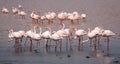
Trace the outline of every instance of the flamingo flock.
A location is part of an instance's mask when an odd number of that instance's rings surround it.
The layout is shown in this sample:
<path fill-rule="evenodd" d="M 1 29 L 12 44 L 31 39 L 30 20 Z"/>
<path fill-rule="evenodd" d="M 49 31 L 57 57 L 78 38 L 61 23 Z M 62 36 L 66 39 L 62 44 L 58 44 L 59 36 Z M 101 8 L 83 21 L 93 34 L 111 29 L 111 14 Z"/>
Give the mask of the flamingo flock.
<path fill-rule="evenodd" d="M 106 37 L 107 39 L 107 50 L 109 50 L 109 37 L 116 35 L 115 33 L 110 30 L 107 30 L 102 27 L 99 26 L 95 27 L 92 31 L 89 27 L 88 30 L 80 29 L 76 28 L 72 29 L 70 28 L 66 28 L 65 23 L 64 25 L 64 21 L 70 21 L 71 23 L 71 25 L 75 21 L 80 22 L 78 21 L 82 19 L 86 19 L 86 17 L 87 15 L 84 13 L 80 14 L 76 11 L 71 12 L 73 13 L 65 12 L 59 12 L 58 14 L 54 12 L 48 12 L 43 15 L 37 14 L 37 12 L 33 11 L 29 14 L 24 11 L 23 12 L 23 8 L 22 5 L 18 5 L 18 7 L 12 7 L 12 13 L 15 15 L 17 15 L 23 18 L 25 18 L 25 16 L 29 15 L 29 18 L 31 18 L 32 22 L 36 24 L 38 24 L 45 21 L 49 21 L 46 23 L 50 24 L 53 23 L 57 18 L 60 22 L 60 26 L 61 24 L 62 28 L 55 31 L 50 27 L 44 27 L 33 25 L 35 26 L 30 29 L 31 30 L 25 31 L 21 30 L 19 31 L 15 31 L 12 29 L 9 30 L 9 32 L 8 36 L 10 40 L 15 40 L 15 45 L 14 45 L 16 53 L 18 51 L 22 51 L 22 46 L 23 46 L 22 44 L 23 42 L 25 47 L 29 39 L 30 42 L 29 49 L 31 52 L 33 49 L 33 40 L 37 42 L 37 47 L 39 48 L 41 40 L 44 40 L 45 46 L 45 47 L 47 51 L 50 50 L 51 44 L 53 40 L 55 42 L 54 47 L 56 52 L 59 45 L 60 51 L 61 51 L 62 46 L 64 42 L 62 40 L 66 39 L 66 48 L 68 48 L 68 44 L 70 44 L 70 49 L 72 49 L 72 43 L 75 43 L 74 40 L 78 39 L 78 44 L 77 44 L 79 52 L 82 45 L 89 41 L 90 43 L 90 47 L 94 47 L 94 50 L 97 50 L 97 43 L 99 46 L 100 42 L 100 41 L 102 37 Z M 2 12 L 4 14 L 8 14 L 10 13 L 8 9 L 5 7 L 3 7 Z M 25 42 L 21 41 L 24 39 L 22 38 L 26 38 Z M 85 39 L 84 41 L 84 37 L 87 37 L 86 41 Z M 43 29 L 45 29 L 47 30 L 43 32 Z"/>

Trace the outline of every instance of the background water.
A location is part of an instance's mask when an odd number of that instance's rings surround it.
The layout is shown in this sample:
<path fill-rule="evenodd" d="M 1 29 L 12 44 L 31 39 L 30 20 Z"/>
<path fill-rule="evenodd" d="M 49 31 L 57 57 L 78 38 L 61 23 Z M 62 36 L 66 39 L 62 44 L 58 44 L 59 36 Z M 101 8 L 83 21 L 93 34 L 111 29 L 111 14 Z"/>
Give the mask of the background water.
<path fill-rule="evenodd" d="M 2 9 L 2 7 L 7 7 L 10 11 L 11 12 L 7 15 L 0 13 L 0 64 L 41 64 L 76 64 L 80 63 L 85 64 L 113 64 L 113 62 L 111 61 L 115 60 L 116 57 L 120 57 L 120 50 L 119 52 L 120 46 L 120 31 L 119 27 L 120 27 L 120 4 L 120 0 L 0 0 L 0 9 Z M 80 13 L 86 13 L 87 15 L 86 23 L 85 21 L 84 24 L 69 24 L 69 22 L 65 22 L 66 26 L 69 27 L 74 27 L 83 28 L 85 29 L 89 27 L 92 29 L 97 26 L 101 26 L 105 28 L 105 29 L 109 29 L 116 33 L 117 35 L 113 37 L 110 38 L 110 57 L 106 56 L 104 56 L 105 54 L 100 51 L 107 51 L 106 50 L 106 44 L 104 41 L 104 39 L 102 39 L 101 43 L 102 45 L 101 50 L 98 52 L 96 53 L 91 51 L 91 48 L 90 50 L 87 42 L 84 46 L 84 50 L 80 51 L 77 51 L 77 42 L 75 39 L 73 46 L 73 51 L 65 51 L 65 46 L 62 47 L 63 51 L 61 52 L 56 52 L 52 51 L 48 53 L 46 51 L 45 53 L 44 45 L 41 46 L 39 52 L 41 53 L 36 53 L 27 51 L 17 54 L 14 52 L 14 48 L 13 47 L 14 41 L 10 42 L 8 42 L 8 29 L 12 28 L 16 31 L 21 30 L 25 30 L 26 32 L 29 28 L 30 23 L 31 25 L 31 19 L 29 18 L 29 14 L 34 10 L 38 12 L 42 15 L 44 13 L 51 11 L 58 12 L 65 11 L 70 12 L 77 11 Z M 23 10 L 27 12 L 27 14 L 26 19 L 22 19 L 18 16 L 14 16 L 12 13 L 11 8 L 13 7 L 17 7 L 18 4 L 21 4 L 23 7 L 22 11 Z M 58 23 L 58 20 L 53 21 L 57 24 L 51 25 L 53 28 L 53 30 L 57 30 L 59 27 L 57 23 Z M 86 56 L 90 56 L 92 58 L 88 59 L 86 58 Z M 40 27 L 48 26 L 50 25 L 43 24 L 45 25 Z M 95 55 L 97 55 L 102 55 L 99 57 Z M 44 41 L 42 41 L 42 44 L 44 44 Z M 62 41 L 65 42 L 65 41 L 66 40 Z M 71 55 L 70 56 L 70 57 L 67 56 Z M 81 19 L 80 21 L 82 21 Z"/>

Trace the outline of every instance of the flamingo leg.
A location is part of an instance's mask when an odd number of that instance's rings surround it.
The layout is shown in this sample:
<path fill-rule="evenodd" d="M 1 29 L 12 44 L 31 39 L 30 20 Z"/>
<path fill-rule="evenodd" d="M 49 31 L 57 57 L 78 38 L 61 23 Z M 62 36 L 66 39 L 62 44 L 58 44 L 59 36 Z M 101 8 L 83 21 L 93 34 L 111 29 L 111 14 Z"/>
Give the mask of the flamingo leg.
<path fill-rule="evenodd" d="M 30 53 L 32 50 L 32 39 L 30 39 Z"/>
<path fill-rule="evenodd" d="M 109 37 L 107 37 L 107 50 L 109 53 Z"/>
<path fill-rule="evenodd" d="M 61 52 L 62 44 L 62 40 L 60 40 L 60 50 Z"/>
<path fill-rule="evenodd" d="M 94 47 L 95 52 L 96 50 L 96 46 L 97 38 L 95 36 Z"/>
<path fill-rule="evenodd" d="M 22 52 L 22 37 L 19 42 L 18 40 L 19 44 L 20 52 Z"/>
<path fill-rule="evenodd" d="M 68 37 L 66 37 L 66 50 L 68 50 Z"/>
<path fill-rule="evenodd" d="M 57 50 L 57 41 L 55 41 L 55 53 Z"/>
<path fill-rule="evenodd" d="M 88 39 L 90 40 L 90 47 L 92 47 L 92 39 Z"/>
<path fill-rule="evenodd" d="M 14 43 L 15 52 L 17 52 L 17 39 L 15 39 L 15 45 Z"/>
<path fill-rule="evenodd" d="M 81 43 L 80 45 L 81 39 L 82 38 L 78 37 L 78 51 L 80 51 L 80 47 Z"/>
<path fill-rule="evenodd" d="M 68 37 L 70 45 L 70 50 L 72 50 L 72 42 L 70 38 L 71 37 Z"/>
<path fill-rule="evenodd" d="M 26 44 L 28 40 L 28 38 L 26 38 L 24 45 L 26 48 Z"/>

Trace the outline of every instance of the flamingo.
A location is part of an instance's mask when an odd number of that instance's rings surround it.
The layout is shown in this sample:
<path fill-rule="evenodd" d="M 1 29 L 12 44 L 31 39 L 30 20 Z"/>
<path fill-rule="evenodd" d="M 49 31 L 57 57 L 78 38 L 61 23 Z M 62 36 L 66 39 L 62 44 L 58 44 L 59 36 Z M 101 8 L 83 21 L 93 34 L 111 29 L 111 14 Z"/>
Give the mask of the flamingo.
<path fill-rule="evenodd" d="M 78 38 L 78 42 L 79 40 L 78 45 L 78 50 L 80 50 L 80 47 L 81 43 L 79 42 L 83 41 L 83 36 L 87 34 L 87 32 L 86 31 L 82 29 L 77 29 L 79 30 L 75 29 L 76 30 L 75 33 L 75 38 Z"/>
<path fill-rule="evenodd" d="M 84 13 L 82 13 L 81 16 L 82 19 L 85 19 L 86 18 L 86 14 Z"/>
<path fill-rule="evenodd" d="M 48 48 L 48 41 L 50 38 L 51 33 L 52 34 L 51 32 L 51 28 L 47 27 L 48 30 L 42 33 L 42 38 L 44 38 L 46 42 L 45 41 L 46 49 Z"/>
<path fill-rule="evenodd" d="M 55 41 L 56 45 L 55 43 L 55 51 L 57 51 L 57 45 L 60 44 L 60 50 L 61 52 L 62 43 L 63 42 L 59 41 L 63 39 L 63 37 L 59 35 L 55 32 L 55 34 L 54 32 L 51 36 L 50 34 L 50 39 L 54 41 Z"/>
<path fill-rule="evenodd" d="M 61 36 L 66 37 L 66 50 L 68 46 L 68 40 L 70 43 L 70 50 L 71 48 L 71 43 L 72 39 L 70 37 L 72 36 L 72 32 L 69 28 L 65 28 L 65 25 L 66 24 L 62 23 L 63 28 L 62 29 L 58 31 L 60 33 L 61 31 Z"/>
<path fill-rule="evenodd" d="M 40 19 L 40 16 L 34 13 L 36 12 L 32 11 L 32 14 L 31 12 L 30 16 L 32 19 L 37 21 L 38 24 L 38 20 Z"/>
<path fill-rule="evenodd" d="M 61 12 L 60 14 L 59 12 L 57 16 L 60 21 L 60 24 L 62 24 L 63 20 L 67 19 L 68 14 L 66 13 L 68 12 Z"/>
<path fill-rule="evenodd" d="M 94 28 L 95 33 L 96 31 L 96 35 L 98 38 L 98 46 L 100 42 L 100 39 L 104 30 L 102 27 L 98 26 Z"/>
<path fill-rule="evenodd" d="M 52 23 L 51 22 L 53 23 L 53 21 L 56 17 L 56 13 L 54 12 L 48 12 L 45 16 L 48 21 L 48 23 Z"/>
<path fill-rule="evenodd" d="M 40 41 L 42 37 L 41 33 L 42 35 L 42 30 L 40 26 L 40 32 L 38 33 L 36 33 L 36 29 L 34 27 L 35 32 L 32 33 L 33 37 L 32 35 L 31 39 L 37 41 L 37 48 L 38 46 L 39 45 L 40 45 L 39 39 Z"/>
<path fill-rule="evenodd" d="M 25 17 L 27 14 L 24 12 L 26 11 L 18 11 L 18 15 L 22 17 L 22 18 L 26 18 Z"/>
<path fill-rule="evenodd" d="M 30 40 L 30 51 L 32 51 L 32 42 L 33 32 L 35 32 L 31 29 L 29 30 L 25 33 L 26 40 L 24 44 L 26 47 L 26 44 L 29 37 Z"/>
<path fill-rule="evenodd" d="M 18 52 L 19 50 L 22 51 L 21 46 L 21 42 L 19 42 L 19 39 L 22 39 L 23 35 L 22 36 L 21 32 L 17 31 L 19 32 L 14 32 L 13 29 L 10 29 L 9 31 L 9 35 L 8 36 L 11 40 L 15 39 L 15 46 L 14 44 L 15 48 L 15 52 Z"/>
<path fill-rule="evenodd" d="M 115 33 L 110 30 L 104 30 L 102 34 L 102 36 L 107 38 L 107 51 L 109 51 L 109 37 L 116 35 Z"/>
<path fill-rule="evenodd" d="M 72 24 L 74 20 L 79 20 L 80 18 L 80 16 L 78 12 L 74 11 L 73 13 L 68 13 L 68 19 L 72 21 L 71 22 Z"/>
<path fill-rule="evenodd" d="M 19 10 L 20 9 L 18 9 L 14 7 L 12 7 L 12 10 L 13 14 L 17 14 Z"/>
<path fill-rule="evenodd" d="M 67 19 L 71 21 L 72 24 L 74 19 L 74 18 L 72 13 L 68 13 L 68 15 Z"/>
<path fill-rule="evenodd" d="M 42 15 L 44 16 L 41 16 L 40 18 L 42 22 L 43 25 L 43 21 L 47 19 L 46 16 Z"/>
<path fill-rule="evenodd" d="M 2 12 L 2 13 L 7 14 L 9 13 L 9 10 L 7 8 L 3 7 Z"/>
<path fill-rule="evenodd" d="M 94 46 L 94 50 L 96 50 L 96 34 L 97 34 L 95 30 L 90 31 L 90 28 L 87 29 L 89 30 L 87 35 L 89 39 L 87 40 L 90 40 L 90 48 L 92 43 L 93 38 L 95 38 Z"/>

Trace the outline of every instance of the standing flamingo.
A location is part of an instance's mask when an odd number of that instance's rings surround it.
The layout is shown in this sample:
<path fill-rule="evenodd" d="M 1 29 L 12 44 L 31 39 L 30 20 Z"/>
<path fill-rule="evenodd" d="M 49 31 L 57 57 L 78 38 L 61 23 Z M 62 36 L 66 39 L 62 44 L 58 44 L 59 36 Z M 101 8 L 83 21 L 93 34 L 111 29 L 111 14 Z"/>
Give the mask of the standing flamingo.
<path fill-rule="evenodd" d="M 48 12 L 45 16 L 48 21 L 49 25 L 51 23 L 53 23 L 53 21 L 56 17 L 56 13 L 54 12 Z"/>
<path fill-rule="evenodd" d="M 50 39 L 54 41 L 55 41 L 56 45 L 55 43 L 55 51 L 57 51 L 57 47 L 59 43 L 60 45 L 60 50 L 61 52 L 62 42 L 59 40 L 62 40 L 64 38 L 62 37 L 55 32 L 55 33 L 50 36 Z"/>
<path fill-rule="evenodd" d="M 13 14 L 17 14 L 19 10 L 20 9 L 18 9 L 14 7 L 12 7 L 12 10 Z"/>
<path fill-rule="evenodd" d="M 93 29 L 91 32 L 89 27 L 88 30 L 89 30 L 87 35 L 90 41 L 90 46 L 91 48 L 93 38 L 95 38 L 94 46 L 94 50 L 96 50 L 96 33 Z"/>
<path fill-rule="evenodd" d="M 41 26 L 40 28 L 40 32 L 38 33 L 36 33 L 36 29 L 34 27 L 35 32 L 32 33 L 33 37 L 32 35 L 31 39 L 37 41 L 37 48 L 39 44 L 40 46 L 40 41 L 38 40 L 41 40 L 42 36 L 41 37 L 42 31 Z"/>
<path fill-rule="evenodd" d="M 60 23 L 61 25 L 63 21 L 66 20 L 68 15 L 67 12 L 61 12 L 60 14 L 59 12 L 57 16 L 60 21 Z"/>
<path fill-rule="evenodd" d="M 7 8 L 3 7 L 2 9 L 2 13 L 7 14 L 9 13 L 9 10 Z"/>
<path fill-rule="evenodd" d="M 61 30 L 57 31 L 59 35 L 60 33 L 60 36 L 65 37 L 66 37 L 66 51 L 68 47 L 68 42 L 70 42 L 70 49 L 72 49 L 71 46 L 72 41 L 73 42 L 71 38 L 72 34 L 72 32 L 69 28 L 65 28 L 65 24 L 63 23 L 62 22 L 62 26 L 63 28 Z"/>
<path fill-rule="evenodd" d="M 13 32 L 13 29 L 11 29 L 10 28 L 8 37 L 11 39 L 15 39 L 15 46 L 14 44 L 15 48 L 15 52 L 22 51 L 21 46 L 21 42 L 19 42 L 19 39 L 22 39 L 23 35 L 22 36 L 21 32 Z"/>
<path fill-rule="evenodd" d="M 24 44 L 26 47 L 27 40 L 30 39 L 30 51 L 32 51 L 32 43 L 33 45 L 32 41 L 33 33 L 34 32 L 31 28 L 31 30 L 28 30 L 25 34 L 26 40 Z"/>
<path fill-rule="evenodd" d="M 42 33 L 42 38 L 46 39 L 45 40 L 46 49 L 48 49 L 49 46 L 48 41 L 50 40 L 50 36 L 52 33 L 51 32 L 51 28 L 47 27 L 48 30 Z"/>
<path fill-rule="evenodd" d="M 104 30 L 102 27 L 98 26 L 94 28 L 94 31 L 96 32 L 97 42 L 99 46 L 100 43 L 100 39 Z"/>
<path fill-rule="evenodd" d="M 25 17 L 27 14 L 24 12 L 26 11 L 18 11 L 18 15 L 22 17 L 22 18 L 26 18 Z"/>
<path fill-rule="evenodd" d="M 77 37 L 79 42 L 78 43 L 78 48 L 79 52 L 80 50 L 81 41 L 83 41 L 83 36 L 87 34 L 87 32 L 85 30 L 81 29 L 77 30 L 76 28 L 75 31 L 76 29 L 75 33 L 75 37 Z"/>
<path fill-rule="evenodd" d="M 115 33 L 110 30 L 104 30 L 104 33 L 103 31 L 102 36 L 107 38 L 107 51 L 109 51 L 109 37 L 116 35 Z"/>
<path fill-rule="evenodd" d="M 38 21 L 40 18 L 40 16 L 36 14 L 35 14 L 34 10 L 30 15 L 30 18 L 31 16 L 32 20 L 35 20 L 35 23 L 38 23 Z"/>

